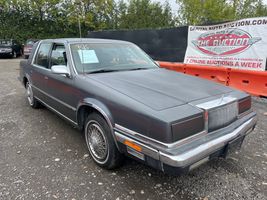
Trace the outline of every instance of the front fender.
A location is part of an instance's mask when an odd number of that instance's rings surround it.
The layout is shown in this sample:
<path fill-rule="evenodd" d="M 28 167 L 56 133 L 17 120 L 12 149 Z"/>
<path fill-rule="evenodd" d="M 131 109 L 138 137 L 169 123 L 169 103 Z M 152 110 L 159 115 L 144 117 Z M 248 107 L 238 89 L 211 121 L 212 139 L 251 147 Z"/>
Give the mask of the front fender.
<path fill-rule="evenodd" d="M 119 151 L 120 151 L 119 145 L 118 145 L 116 137 L 114 132 L 114 128 L 115 124 L 111 113 L 107 107 L 107 106 L 103 104 L 103 103 L 98 100 L 91 98 L 85 98 L 78 104 L 77 113 L 77 121 L 78 123 L 79 111 L 82 106 L 87 106 L 92 108 L 98 111 L 104 117 L 108 124 L 110 128 L 111 133 L 115 143 Z"/>
<path fill-rule="evenodd" d="M 111 128 L 113 129 L 114 125 L 114 121 L 112 117 L 111 113 L 107 107 L 107 106 L 103 104 L 103 103 L 98 100 L 91 98 L 86 98 L 79 102 L 78 106 L 77 111 L 82 107 L 80 106 L 87 106 L 91 107 L 95 109 L 100 113 L 101 113 L 106 120 L 110 127 Z M 78 112 L 77 113 L 77 120 L 78 118 Z"/>

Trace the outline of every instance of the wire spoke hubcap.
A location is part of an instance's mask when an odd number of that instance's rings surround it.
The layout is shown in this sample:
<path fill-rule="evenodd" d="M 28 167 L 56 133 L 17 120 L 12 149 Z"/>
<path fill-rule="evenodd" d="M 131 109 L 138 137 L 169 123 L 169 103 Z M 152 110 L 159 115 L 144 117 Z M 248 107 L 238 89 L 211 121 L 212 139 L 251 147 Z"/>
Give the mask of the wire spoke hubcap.
<path fill-rule="evenodd" d="M 87 130 L 87 143 L 90 150 L 94 157 L 100 160 L 104 160 L 106 158 L 108 151 L 107 147 L 107 143 L 106 139 L 102 130 L 97 122 L 92 121 L 91 123 L 90 121 Z"/>
<path fill-rule="evenodd" d="M 26 89 L 27 97 L 28 101 L 31 106 L 33 103 L 33 95 L 31 87 L 28 82 L 27 87 L 27 91 Z"/>

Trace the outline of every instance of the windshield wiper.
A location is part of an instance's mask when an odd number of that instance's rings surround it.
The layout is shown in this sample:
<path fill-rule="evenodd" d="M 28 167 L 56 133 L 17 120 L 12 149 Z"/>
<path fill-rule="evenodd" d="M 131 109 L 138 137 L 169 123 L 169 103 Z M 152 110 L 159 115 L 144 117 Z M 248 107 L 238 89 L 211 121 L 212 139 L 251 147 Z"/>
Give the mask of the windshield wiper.
<path fill-rule="evenodd" d="M 142 67 L 138 68 L 129 69 L 130 71 L 139 70 L 144 70 L 149 69 L 151 68 L 140 68 Z"/>
<path fill-rule="evenodd" d="M 89 72 L 86 72 L 89 74 L 100 73 L 113 72 L 124 71 L 128 71 L 141 70 L 145 70 L 150 68 L 140 68 L 142 67 L 138 68 L 126 69 L 101 69 Z"/>
<path fill-rule="evenodd" d="M 114 72 L 119 71 L 121 70 L 111 69 L 102 69 L 93 71 L 89 72 L 86 73 L 90 74 L 99 73 Z"/>

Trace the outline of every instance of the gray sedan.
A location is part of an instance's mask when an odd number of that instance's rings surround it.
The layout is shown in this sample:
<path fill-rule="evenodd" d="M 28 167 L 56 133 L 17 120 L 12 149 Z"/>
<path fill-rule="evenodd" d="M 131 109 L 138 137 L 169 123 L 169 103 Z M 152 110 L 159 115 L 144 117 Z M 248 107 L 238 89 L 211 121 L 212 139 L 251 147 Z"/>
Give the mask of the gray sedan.
<path fill-rule="evenodd" d="M 20 67 L 20 80 L 26 89 L 29 105 L 34 108 L 44 105 L 77 127 L 84 132 L 89 152 L 95 163 L 104 168 L 111 169 L 120 166 L 124 155 L 129 156 L 162 171 L 172 174 L 178 174 L 187 172 L 216 157 L 225 157 L 240 148 L 245 137 L 254 129 L 256 122 L 256 115 L 251 108 L 251 97 L 243 92 L 199 78 L 160 68 L 153 60 L 138 47 L 131 43 L 122 41 L 95 39 L 55 39 L 53 40 L 43 40 L 36 43 L 28 60 L 21 61 Z"/>

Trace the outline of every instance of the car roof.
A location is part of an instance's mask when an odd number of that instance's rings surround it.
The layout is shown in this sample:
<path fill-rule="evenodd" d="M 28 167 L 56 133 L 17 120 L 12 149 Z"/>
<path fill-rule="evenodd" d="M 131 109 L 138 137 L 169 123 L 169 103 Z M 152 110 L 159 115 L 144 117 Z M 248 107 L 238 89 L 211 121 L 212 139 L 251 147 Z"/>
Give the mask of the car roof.
<path fill-rule="evenodd" d="M 94 38 L 59 38 L 57 39 L 50 39 L 40 40 L 43 41 L 51 42 L 62 43 L 81 43 L 79 42 L 84 43 L 82 42 L 87 43 L 120 43 L 131 44 L 131 42 L 119 40 L 106 39 Z"/>

